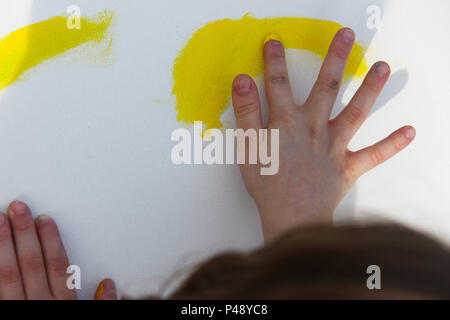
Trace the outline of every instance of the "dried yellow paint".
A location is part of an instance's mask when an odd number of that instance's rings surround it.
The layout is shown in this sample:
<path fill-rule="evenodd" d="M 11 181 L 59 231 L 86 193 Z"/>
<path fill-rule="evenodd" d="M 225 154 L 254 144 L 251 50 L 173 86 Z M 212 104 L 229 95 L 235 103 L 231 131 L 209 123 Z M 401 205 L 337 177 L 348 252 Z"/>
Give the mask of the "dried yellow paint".
<path fill-rule="evenodd" d="M 51 58 L 61 54 L 84 43 L 93 42 L 99 43 L 109 39 L 108 29 L 112 25 L 113 19 L 113 11 L 105 11 L 90 17 L 81 17 L 81 29 L 69 29 L 67 26 L 67 17 L 57 16 L 19 29 L 9 34 L 0 41 L 0 90 L 1 90 L 13 83 L 26 71 L 34 67 Z"/>
<path fill-rule="evenodd" d="M 331 21 L 303 18 L 278 18 L 256 19 L 247 15 L 239 20 L 225 19 L 209 23 L 195 33 L 176 58 L 173 71 L 173 90 L 172 94 L 176 95 L 177 102 L 178 120 L 186 123 L 203 122 L 209 128 L 221 128 L 222 124 L 219 118 L 226 109 L 231 97 L 231 87 L 233 79 L 239 74 L 248 74 L 252 76 L 257 76 L 263 73 L 263 44 L 270 38 L 277 37 L 287 49 L 299 49 L 311 51 L 323 60 L 328 52 L 328 48 L 336 32 L 343 27 L 339 24 Z M 351 53 L 345 73 L 345 79 L 348 80 L 351 76 L 362 77 L 369 69 L 364 56 L 365 49 L 361 43 L 356 43 Z"/>
<path fill-rule="evenodd" d="M 104 287 L 103 282 L 101 282 L 98 287 L 95 294 L 95 300 L 99 300 L 102 296 L 104 292 Z"/>

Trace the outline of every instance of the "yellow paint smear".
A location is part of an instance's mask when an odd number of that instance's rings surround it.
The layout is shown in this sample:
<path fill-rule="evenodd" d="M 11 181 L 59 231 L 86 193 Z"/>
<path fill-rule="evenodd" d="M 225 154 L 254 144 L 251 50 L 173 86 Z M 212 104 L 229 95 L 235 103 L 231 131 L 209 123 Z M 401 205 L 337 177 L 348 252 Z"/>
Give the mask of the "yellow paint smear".
<path fill-rule="evenodd" d="M 95 299 L 98 300 L 101 298 L 104 292 L 104 287 L 103 282 L 101 282 L 98 287 L 95 294 Z"/>
<path fill-rule="evenodd" d="M 323 61 L 335 34 L 343 26 L 331 21 L 294 17 L 258 19 L 246 15 L 240 20 L 225 19 L 210 23 L 198 30 L 177 57 L 174 65 L 173 74 L 174 85 L 172 94 L 176 95 L 177 102 L 178 120 L 186 123 L 203 122 L 209 128 L 221 128 L 222 124 L 219 118 L 226 108 L 231 98 L 231 86 L 234 78 L 240 74 L 248 74 L 252 76 L 257 76 L 263 73 L 264 68 L 263 59 L 263 47 L 265 40 L 273 34 L 280 36 L 283 44 L 287 49 L 301 49 L 313 52 Z M 348 80 L 351 76 L 362 77 L 369 69 L 363 53 L 367 50 L 360 43 L 356 43 L 351 53 L 345 73 L 345 79 Z"/>
<path fill-rule="evenodd" d="M 69 29 L 67 26 L 67 17 L 57 16 L 19 29 L 11 33 L 0 41 L 0 90 L 1 90 L 13 83 L 26 71 L 37 66 L 47 60 L 63 53 L 84 43 L 93 42 L 99 43 L 108 38 L 108 30 L 113 21 L 113 11 L 105 11 L 90 17 L 81 17 L 80 29 Z"/>

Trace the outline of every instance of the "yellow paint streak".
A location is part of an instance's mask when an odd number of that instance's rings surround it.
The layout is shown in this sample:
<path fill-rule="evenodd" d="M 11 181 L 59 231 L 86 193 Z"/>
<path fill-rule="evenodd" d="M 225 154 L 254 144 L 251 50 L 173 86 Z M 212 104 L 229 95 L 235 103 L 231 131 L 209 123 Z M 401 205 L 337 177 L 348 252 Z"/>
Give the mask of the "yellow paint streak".
<path fill-rule="evenodd" d="M 301 49 L 313 52 L 322 60 L 326 57 L 330 43 L 335 34 L 342 26 L 336 22 L 304 18 L 278 18 L 256 19 L 247 15 L 239 20 L 226 19 L 213 22 L 208 24 L 196 32 L 176 59 L 173 71 L 173 78 L 174 82 L 172 94 L 176 95 L 177 101 L 178 120 L 187 123 L 201 121 L 209 128 L 219 128 L 223 126 L 219 118 L 226 108 L 231 98 L 231 87 L 233 79 L 240 74 L 248 74 L 252 76 L 257 76 L 263 73 L 263 46 L 266 40 L 278 36 L 287 49 Z M 360 43 L 356 43 L 351 53 L 345 73 L 345 81 L 352 76 L 361 77 L 369 70 L 364 55 L 366 49 Z"/>
<path fill-rule="evenodd" d="M 95 300 L 100 300 L 100 299 L 102 296 L 104 292 L 104 287 L 103 282 L 101 282 L 98 287 L 95 294 Z"/>
<path fill-rule="evenodd" d="M 19 29 L 11 33 L 0 41 L 0 90 L 1 90 L 13 83 L 26 71 L 34 67 L 51 58 L 61 54 L 84 43 L 92 42 L 99 43 L 108 38 L 108 30 L 113 21 L 113 11 L 105 11 L 90 17 L 81 17 L 81 29 L 69 29 L 67 26 L 67 18 L 62 16 L 57 16 Z"/>

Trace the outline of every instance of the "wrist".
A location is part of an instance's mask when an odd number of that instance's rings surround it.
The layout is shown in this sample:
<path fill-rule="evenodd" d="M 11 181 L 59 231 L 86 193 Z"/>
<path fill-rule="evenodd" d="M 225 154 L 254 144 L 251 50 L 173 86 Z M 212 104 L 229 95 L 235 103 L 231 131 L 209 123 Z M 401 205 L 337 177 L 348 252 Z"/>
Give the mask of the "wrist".
<path fill-rule="evenodd" d="M 277 238 L 282 234 L 294 228 L 313 225 L 333 225 L 333 209 L 298 207 L 291 207 L 283 205 L 285 206 L 270 206 L 258 207 L 264 239 L 266 243 L 270 242 Z"/>

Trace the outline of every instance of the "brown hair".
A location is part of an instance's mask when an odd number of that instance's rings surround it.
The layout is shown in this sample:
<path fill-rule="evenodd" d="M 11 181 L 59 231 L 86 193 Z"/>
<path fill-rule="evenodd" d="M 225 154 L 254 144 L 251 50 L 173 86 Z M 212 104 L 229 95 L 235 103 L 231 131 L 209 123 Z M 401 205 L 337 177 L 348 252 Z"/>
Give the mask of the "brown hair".
<path fill-rule="evenodd" d="M 450 254 L 447 247 L 429 237 L 404 227 L 393 225 L 374 225 L 370 226 L 316 227 L 296 229 L 284 235 L 272 243 L 249 254 L 230 252 L 215 257 L 200 265 L 182 285 L 171 295 L 170 299 L 356 299 L 427 298 L 450 299 Z M 379 266 L 381 271 L 381 290 L 369 290 L 366 283 L 370 275 L 366 272 L 369 265 Z"/>

